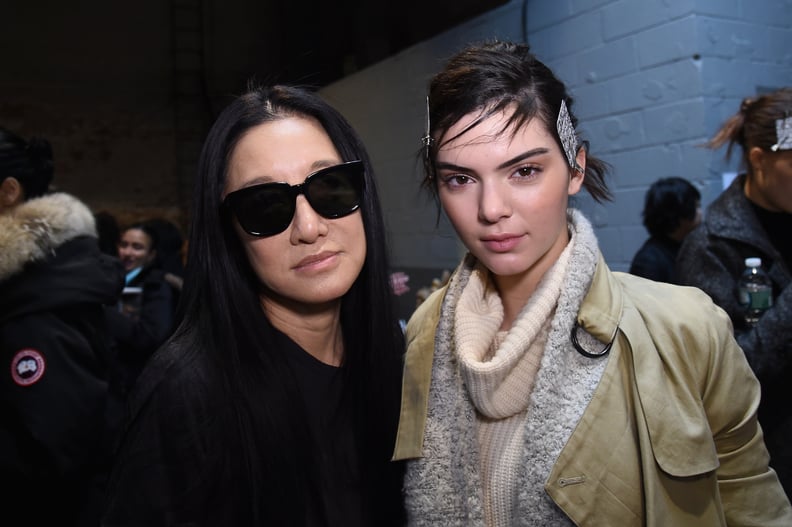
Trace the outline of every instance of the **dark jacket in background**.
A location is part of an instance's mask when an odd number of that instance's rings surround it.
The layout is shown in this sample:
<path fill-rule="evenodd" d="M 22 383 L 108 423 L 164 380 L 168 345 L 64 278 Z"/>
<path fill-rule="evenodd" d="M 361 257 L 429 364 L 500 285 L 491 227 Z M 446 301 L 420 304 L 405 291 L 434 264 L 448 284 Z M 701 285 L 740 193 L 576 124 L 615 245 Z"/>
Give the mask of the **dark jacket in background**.
<path fill-rule="evenodd" d="M 106 425 L 108 391 L 106 366 L 108 347 L 103 306 L 117 302 L 123 283 L 123 270 L 119 262 L 99 252 L 92 214 L 81 202 L 66 194 L 55 194 L 28 201 L 0 216 L 0 405 L 0 474 L 2 517 L 24 519 L 19 525 L 98 526 L 98 512 L 110 461 L 110 446 L 115 432 Z"/>
<path fill-rule="evenodd" d="M 158 347 L 169 337 L 173 330 L 175 309 L 173 289 L 165 279 L 164 272 L 156 268 L 146 267 L 125 286 L 121 299 L 118 304 L 107 308 L 107 320 L 114 347 L 116 381 L 120 383 L 119 389 L 124 396 L 132 387 L 145 363 Z"/>
<path fill-rule="evenodd" d="M 629 272 L 632 274 L 653 280 L 675 284 L 679 283 L 675 271 L 676 257 L 680 247 L 680 243 L 667 237 L 651 236 L 635 254 Z"/>
<path fill-rule="evenodd" d="M 765 432 L 765 440 L 771 455 L 771 466 L 776 469 L 788 495 L 792 494 L 792 375 L 792 273 L 778 251 L 771 243 L 743 191 L 745 176 L 741 175 L 708 207 L 704 221 L 684 241 L 677 259 L 677 273 L 682 284 L 699 287 L 728 313 L 733 323 L 737 339 L 762 386 L 762 396 L 759 411 L 760 422 Z M 744 313 L 738 302 L 737 282 L 745 267 L 744 260 L 749 257 L 759 257 L 773 284 L 774 306 L 765 312 L 755 327 L 748 327 L 743 318 Z"/>

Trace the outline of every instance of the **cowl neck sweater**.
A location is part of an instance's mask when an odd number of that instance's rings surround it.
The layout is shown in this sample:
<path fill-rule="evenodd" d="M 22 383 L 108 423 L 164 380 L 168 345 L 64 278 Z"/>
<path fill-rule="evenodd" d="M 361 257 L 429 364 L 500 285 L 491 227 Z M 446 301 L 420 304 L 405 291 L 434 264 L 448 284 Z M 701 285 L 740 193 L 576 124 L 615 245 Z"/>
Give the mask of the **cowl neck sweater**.
<path fill-rule="evenodd" d="M 544 275 L 509 330 L 500 331 L 504 317 L 503 305 L 490 273 L 482 264 L 477 263 L 466 286 L 461 293 L 455 317 L 455 344 L 462 374 L 468 388 L 468 392 L 477 410 L 478 439 L 486 523 L 490 525 L 511 525 L 516 493 L 516 472 L 514 468 L 520 461 L 523 427 L 537 370 L 538 371 L 569 258 L 575 239 L 574 234 L 558 259 Z"/>
<path fill-rule="evenodd" d="M 545 295 L 537 290 L 501 343 L 490 350 L 489 345 L 498 340 L 499 315 L 485 307 L 481 324 L 488 325 L 491 338 L 473 337 L 476 342 L 482 341 L 493 358 L 508 347 L 510 360 L 515 361 L 535 343 L 545 342 L 539 351 L 532 350 L 540 364 L 533 378 L 533 389 L 524 387 L 520 393 L 527 396 L 524 417 L 520 417 L 519 434 L 509 438 L 509 451 L 515 453 L 503 466 L 510 469 L 508 495 L 498 509 L 508 516 L 506 520 L 485 514 L 485 489 L 481 468 L 480 422 L 489 418 L 478 409 L 485 397 L 477 390 L 469 340 L 457 349 L 461 334 L 483 330 L 458 324 L 458 314 L 468 294 L 479 295 L 473 290 L 466 292 L 479 262 L 469 253 L 452 276 L 445 294 L 437 327 L 424 439 L 425 456 L 408 464 L 405 485 L 411 524 L 422 525 L 421 517 L 437 517 L 440 510 L 448 526 L 520 525 L 567 526 L 571 522 L 545 492 L 544 485 L 559 454 L 572 433 L 591 398 L 608 360 L 586 359 L 573 348 L 570 337 L 582 301 L 591 283 L 599 256 L 596 238 L 590 224 L 580 212 L 569 208 L 568 223 L 572 242 L 568 247 L 568 260 L 564 266 L 561 257 L 540 287 L 549 287 Z M 579 336 L 584 346 L 598 347 L 591 336 L 580 331 Z M 557 272 L 562 284 L 557 294 L 550 291 Z M 536 312 L 546 312 L 550 304 L 549 313 L 533 320 Z M 523 402 L 510 402 L 518 412 Z M 496 386 L 510 379 L 508 372 Z M 483 305 L 490 306 L 494 299 L 489 297 Z M 499 412 L 500 403 L 496 400 L 493 406 Z"/>

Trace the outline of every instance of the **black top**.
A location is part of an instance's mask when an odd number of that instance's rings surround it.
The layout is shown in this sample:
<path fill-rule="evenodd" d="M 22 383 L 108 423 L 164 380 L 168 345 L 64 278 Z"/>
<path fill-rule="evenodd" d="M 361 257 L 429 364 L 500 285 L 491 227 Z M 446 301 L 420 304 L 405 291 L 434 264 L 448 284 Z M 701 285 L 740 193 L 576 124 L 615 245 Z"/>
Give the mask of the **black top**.
<path fill-rule="evenodd" d="M 319 472 L 326 477 L 319 485 L 329 525 L 363 526 L 359 461 L 352 431 L 351 417 L 341 402 L 343 379 L 340 368 L 325 364 L 313 357 L 282 333 L 278 333 L 280 343 L 287 351 L 287 356 L 306 406 L 309 427 L 312 432 L 320 462 L 325 467 Z M 313 518 L 310 523 L 320 525 L 319 519 Z"/>
<path fill-rule="evenodd" d="M 367 526 L 397 524 L 398 518 L 388 521 L 366 517 L 364 496 L 369 489 L 361 487 L 359 475 L 361 449 L 357 448 L 351 425 L 350 405 L 342 403 L 343 369 L 320 363 L 284 334 L 274 330 L 274 338 L 259 351 L 272 357 L 285 357 L 283 375 L 294 382 L 296 400 L 261 385 L 263 397 L 249 406 L 256 416 L 230 411 L 246 406 L 229 398 L 244 393 L 216 383 L 224 381 L 214 373 L 218 367 L 201 347 L 207 343 L 195 334 L 175 337 L 158 350 L 146 366 L 130 398 L 131 420 L 121 443 L 111 478 L 103 526 L 155 526 L 176 525 L 209 526 L 266 525 L 251 520 L 251 503 L 247 495 L 252 485 L 261 490 L 265 501 L 270 494 L 265 490 L 274 483 L 294 481 L 293 475 L 269 472 L 261 467 L 285 465 L 271 460 L 307 456 L 315 461 L 310 464 L 311 482 L 317 483 L 319 507 L 301 504 L 301 508 L 286 511 L 294 525 Z M 281 436 L 280 430 L 262 430 L 253 422 L 277 407 L 305 415 L 304 429 L 309 438 L 300 435 L 299 444 L 290 444 L 275 451 L 267 450 L 259 433 Z M 243 457 L 241 444 L 253 449 L 252 459 Z M 266 502 L 263 509 L 285 507 L 277 502 Z M 253 370 L 247 382 L 262 383 Z M 237 428 L 246 431 L 241 435 L 235 432 Z M 373 514 L 386 514 L 376 509 Z"/>
<path fill-rule="evenodd" d="M 769 211 L 749 201 L 760 223 L 766 232 L 771 245 L 775 247 L 785 262 L 788 269 L 792 269 L 792 214 L 784 212 L 777 212 Z"/>

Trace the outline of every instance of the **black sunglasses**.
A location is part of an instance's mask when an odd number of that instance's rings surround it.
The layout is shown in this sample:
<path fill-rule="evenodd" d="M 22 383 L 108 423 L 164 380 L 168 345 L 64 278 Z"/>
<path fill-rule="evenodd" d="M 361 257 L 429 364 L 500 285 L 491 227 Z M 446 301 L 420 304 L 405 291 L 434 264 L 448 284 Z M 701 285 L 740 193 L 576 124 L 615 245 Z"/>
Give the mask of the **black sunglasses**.
<path fill-rule="evenodd" d="M 359 208 L 364 186 L 364 169 L 362 161 L 357 160 L 321 169 L 307 176 L 303 184 L 291 185 L 282 182 L 266 183 L 243 188 L 227 194 L 222 205 L 231 211 L 244 231 L 253 236 L 262 237 L 270 236 L 283 232 L 290 225 L 295 212 L 297 195 L 303 194 L 314 211 L 328 219 L 340 218 L 350 214 Z"/>

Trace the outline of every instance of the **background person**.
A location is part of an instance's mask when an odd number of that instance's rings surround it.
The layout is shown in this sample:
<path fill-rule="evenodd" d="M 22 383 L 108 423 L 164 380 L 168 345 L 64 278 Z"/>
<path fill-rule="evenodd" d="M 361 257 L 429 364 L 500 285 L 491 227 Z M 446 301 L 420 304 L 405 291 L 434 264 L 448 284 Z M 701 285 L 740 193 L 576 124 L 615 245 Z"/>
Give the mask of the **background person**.
<path fill-rule="evenodd" d="M 157 231 L 144 222 L 139 222 L 122 229 L 117 246 L 117 253 L 125 271 L 125 285 L 122 296 L 117 305 L 108 307 L 107 312 L 108 327 L 113 341 L 113 359 L 112 366 L 114 394 L 118 397 L 122 406 L 116 419 L 123 420 L 123 405 L 145 363 L 158 347 L 170 336 L 174 329 L 175 304 L 173 288 L 165 278 L 165 273 L 157 266 L 158 242 Z"/>
<path fill-rule="evenodd" d="M 132 418 L 114 469 L 104 525 L 314 525 L 375 526 L 403 524 L 402 464 L 390 462 L 398 419 L 403 341 L 389 279 L 384 226 L 371 163 L 360 139 L 346 120 L 315 93 L 299 88 L 278 86 L 254 89 L 234 100 L 221 114 L 210 131 L 200 157 L 179 326 L 175 334 L 145 367 L 132 398 Z"/>
<path fill-rule="evenodd" d="M 700 291 L 610 271 L 601 255 L 591 224 L 578 210 L 569 207 L 569 198 L 585 187 L 596 200 L 608 199 L 605 164 L 590 155 L 576 132 L 571 100 L 563 83 L 523 45 L 501 41 L 468 47 L 452 57 L 430 83 L 425 184 L 434 194 L 469 252 L 445 285 L 421 304 L 408 322 L 403 401 L 395 459 L 409 459 L 405 480 L 406 506 L 410 525 L 506 526 L 511 525 L 613 525 L 617 526 L 792 525 L 792 509 L 771 467 L 756 416 L 760 388 L 732 334 L 727 315 Z"/>
<path fill-rule="evenodd" d="M 785 88 L 756 98 L 746 98 L 737 113 L 728 119 L 707 145 L 713 150 L 727 144 L 726 157 L 730 157 L 735 146 L 742 151 L 741 167 L 743 171 L 707 209 L 702 225 L 691 233 L 681 247 L 677 263 L 677 274 L 682 283 L 700 288 L 730 315 L 737 339 L 760 382 L 763 390 L 759 413 L 772 463 L 788 494 L 792 493 L 792 410 L 788 403 L 792 398 L 792 262 L 792 117 L 792 88 Z M 773 306 L 765 312 L 755 326 L 749 326 L 744 319 L 744 309 L 738 302 L 737 282 L 745 267 L 744 259 L 759 256 L 772 282 Z"/>
<path fill-rule="evenodd" d="M 184 249 L 184 238 L 178 226 L 171 221 L 164 218 L 151 218 L 145 223 L 156 232 L 158 241 L 157 248 L 156 266 L 165 273 L 165 278 L 172 287 L 176 296 L 174 300 L 176 304 L 183 285 L 184 271 L 183 253 Z"/>
<path fill-rule="evenodd" d="M 27 526 L 99 526 L 99 508 L 110 461 L 110 449 L 114 431 L 109 429 L 105 417 L 108 394 L 107 370 L 108 345 L 103 314 L 104 305 L 117 302 L 123 283 L 123 271 L 117 261 L 99 251 L 95 224 L 91 211 L 75 197 L 64 193 L 47 193 L 54 172 L 50 142 L 36 137 L 28 141 L 0 127 L 0 477 L 3 523 L 8 525 L 12 518 Z"/>
<path fill-rule="evenodd" d="M 671 283 L 678 283 L 675 267 L 677 255 L 682 242 L 689 232 L 701 223 L 702 218 L 700 201 L 701 197 L 697 188 L 687 180 L 679 177 L 660 178 L 652 184 L 646 193 L 644 207 L 642 212 L 643 222 L 650 236 L 636 253 L 631 264 L 629 273 L 653 280 Z"/>

